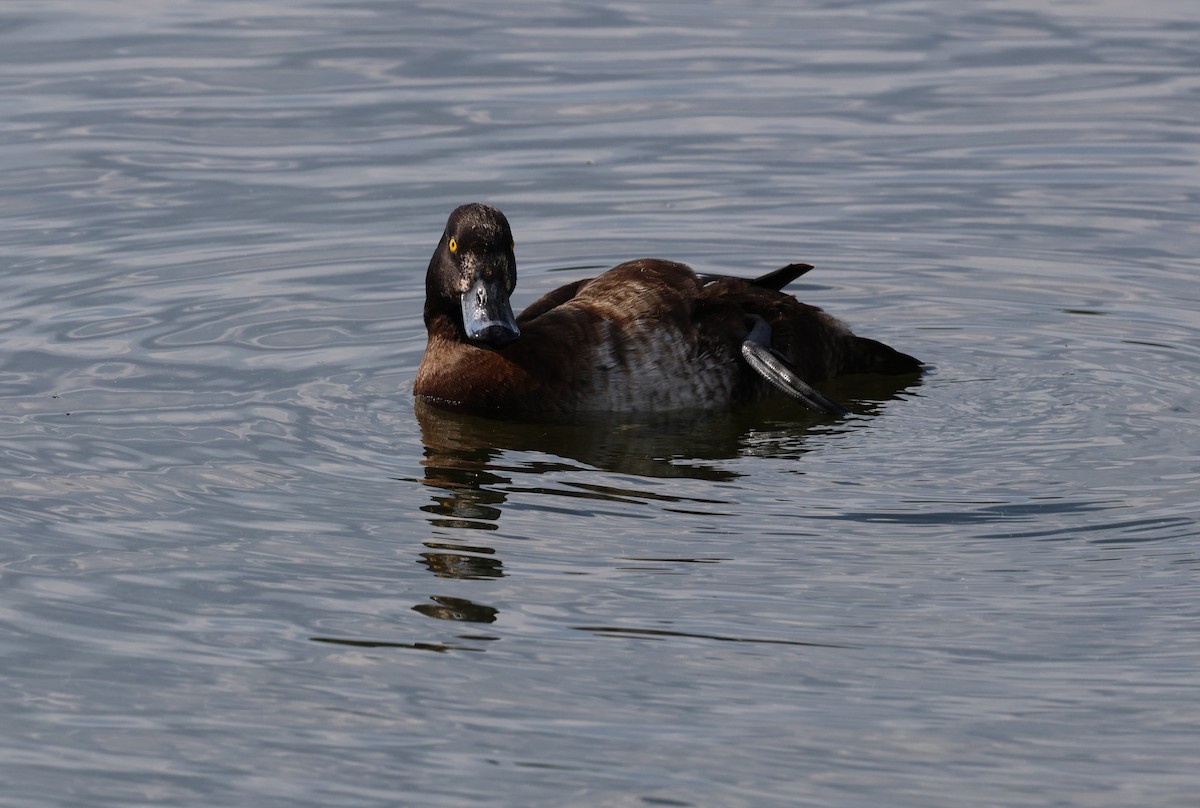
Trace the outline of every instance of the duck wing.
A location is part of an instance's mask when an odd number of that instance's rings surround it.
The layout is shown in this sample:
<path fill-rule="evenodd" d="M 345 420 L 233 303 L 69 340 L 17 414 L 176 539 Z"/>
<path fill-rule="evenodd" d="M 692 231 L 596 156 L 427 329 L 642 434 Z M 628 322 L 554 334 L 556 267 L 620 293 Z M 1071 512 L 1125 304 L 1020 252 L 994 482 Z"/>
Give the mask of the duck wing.
<path fill-rule="evenodd" d="M 583 279 L 565 285 L 545 294 L 526 307 L 517 318 L 518 325 L 522 325 L 559 306 L 575 298 L 581 287 L 590 282 L 591 279 Z"/>

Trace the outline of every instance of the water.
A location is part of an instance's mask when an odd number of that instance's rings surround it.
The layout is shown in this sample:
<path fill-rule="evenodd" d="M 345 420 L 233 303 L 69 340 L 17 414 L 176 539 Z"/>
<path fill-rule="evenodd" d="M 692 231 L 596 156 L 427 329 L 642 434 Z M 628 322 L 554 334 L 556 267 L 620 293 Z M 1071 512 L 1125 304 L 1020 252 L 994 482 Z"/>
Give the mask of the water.
<path fill-rule="evenodd" d="M 1200 13 L 1190 2 L 582 3 L 62 2 L 6 2 L 0 12 L 0 279 L 0 650 L 0 803 L 6 806 L 761 805 L 1190 805 L 1200 784 L 1200 622 L 1196 495 L 1200 481 L 1199 129 Z M 839 382 L 826 388 L 856 412 L 836 423 L 779 404 L 666 424 L 518 427 L 415 410 L 409 390 L 422 350 L 422 273 L 450 208 L 475 199 L 500 205 L 513 223 L 522 273 L 517 303 L 629 257 L 656 255 L 748 275 L 801 259 L 819 266 L 794 291 L 932 366 L 915 386 Z"/>

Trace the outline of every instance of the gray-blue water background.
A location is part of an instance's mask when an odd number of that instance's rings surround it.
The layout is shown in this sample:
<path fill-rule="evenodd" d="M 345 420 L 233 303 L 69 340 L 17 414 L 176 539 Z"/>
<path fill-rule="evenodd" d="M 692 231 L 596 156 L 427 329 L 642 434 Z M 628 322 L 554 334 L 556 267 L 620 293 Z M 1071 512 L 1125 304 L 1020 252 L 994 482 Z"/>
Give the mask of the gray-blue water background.
<path fill-rule="evenodd" d="M 1200 5 L 1189 0 L 798 2 L 417 2 L 6 0 L 0 8 L 0 798 L 5 808 L 125 806 L 655 805 L 696 806 L 1191 806 L 1200 790 L 1200 391 Z M 751 275 L 797 260 L 818 265 L 793 291 L 932 365 L 916 385 L 831 384 L 856 415 L 837 422 L 778 405 L 655 426 L 520 428 L 414 411 L 410 385 L 423 348 L 423 272 L 450 209 L 476 199 L 502 206 L 514 225 L 522 274 L 516 303 L 634 256 L 667 256 L 705 270 Z"/>

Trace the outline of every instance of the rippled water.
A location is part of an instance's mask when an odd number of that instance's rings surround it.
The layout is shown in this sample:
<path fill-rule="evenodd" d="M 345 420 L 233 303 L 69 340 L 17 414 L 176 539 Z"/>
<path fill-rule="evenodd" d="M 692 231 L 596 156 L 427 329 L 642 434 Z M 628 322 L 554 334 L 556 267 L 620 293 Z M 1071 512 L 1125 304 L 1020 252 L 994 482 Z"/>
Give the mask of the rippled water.
<path fill-rule="evenodd" d="M 0 778 L 5 806 L 188 805 L 1190 805 L 1200 784 L 1200 570 L 1196 503 L 1200 482 L 1200 263 L 1200 10 L 1190 2 L 566 3 L 66 2 L 6 2 L 0 10 L 0 341 Z M 916 386 L 862 380 L 828 385 L 856 414 L 829 422 L 777 403 L 697 420 L 524 428 L 414 409 L 409 390 L 423 347 L 423 271 L 450 208 L 475 199 L 500 204 L 514 225 L 522 274 L 517 303 L 627 258 L 653 254 L 747 276 L 798 259 L 818 264 L 796 293 L 932 365 Z"/>

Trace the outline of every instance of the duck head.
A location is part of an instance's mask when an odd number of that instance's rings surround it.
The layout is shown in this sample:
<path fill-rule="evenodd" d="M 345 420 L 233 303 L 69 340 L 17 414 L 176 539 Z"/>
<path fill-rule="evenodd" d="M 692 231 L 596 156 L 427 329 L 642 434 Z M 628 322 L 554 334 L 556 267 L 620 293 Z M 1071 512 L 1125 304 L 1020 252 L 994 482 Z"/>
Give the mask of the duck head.
<path fill-rule="evenodd" d="M 500 211 L 487 205 L 474 203 L 458 207 L 451 214 L 427 270 L 425 320 L 432 332 L 438 317 L 448 318 L 458 325 L 460 338 L 482 346 L 499 347 L 516 340 L 520 335 L 509 299 L 516 283 L 516 267 L 513 238 L 509 223 Z"/>

